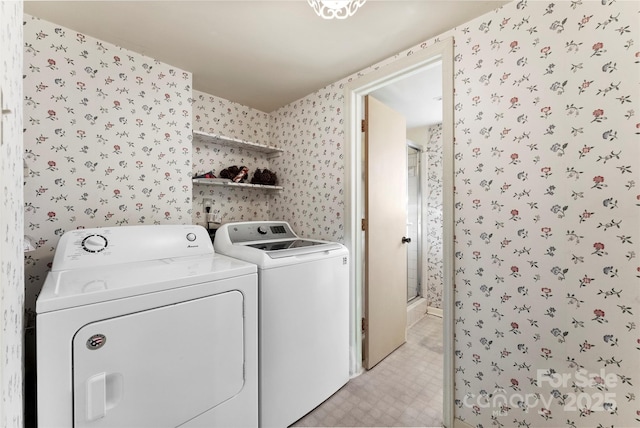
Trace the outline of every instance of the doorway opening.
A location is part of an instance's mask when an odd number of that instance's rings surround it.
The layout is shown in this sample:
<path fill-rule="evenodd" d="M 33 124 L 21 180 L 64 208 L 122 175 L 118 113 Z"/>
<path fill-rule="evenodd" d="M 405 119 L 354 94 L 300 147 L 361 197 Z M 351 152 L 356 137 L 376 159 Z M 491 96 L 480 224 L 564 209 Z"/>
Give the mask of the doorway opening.
<path fill-rule="evenodd" d="M 442 208 L 443 217 L 442 232 L 443 327 L 444 360 L 443 365 L 443 421 L 445 426 L 452 426 L 453 418 L 453 279 L 453 67 L 453 40 L 449 38 L 440 41 L 431 46 L 376 70 L 350 83 L 346 88 L 346 162 L 348 170 L 346 192 L 346 243 L 352 255 L 352 266 L 350 274 L 350 287 L 351 297 L 350 320 L 353 328 L 350 335 L 351 343 L 351 374 L 356 375 L 362 372 L 362 336 L 361 323 L 363 310 L 364 290 L 363 271 L 365 242 L 361 228 L 363 217 L 364 186 L 362 182 L 363 172 L 363 150 L 360 130 L 364 107 L 363 97 L 381 88 L 421 72 L 439 62 L 442 64 L 442 130 L 443 150 L 442 167 L 443 171 L 442 184 L 443 203 Z"/>

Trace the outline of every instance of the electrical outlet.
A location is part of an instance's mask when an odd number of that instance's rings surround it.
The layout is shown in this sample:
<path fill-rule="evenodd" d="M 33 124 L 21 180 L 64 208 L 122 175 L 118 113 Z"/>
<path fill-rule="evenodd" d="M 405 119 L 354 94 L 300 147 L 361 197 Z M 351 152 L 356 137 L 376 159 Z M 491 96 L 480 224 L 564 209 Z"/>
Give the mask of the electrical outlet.
<path fill-rule="evenodd" d="M 208 214 L 212 212 L 212 199 L 210 198 L 204 198 L 203 201 L 203 205 L 204 211 L 207 215 Z"/>

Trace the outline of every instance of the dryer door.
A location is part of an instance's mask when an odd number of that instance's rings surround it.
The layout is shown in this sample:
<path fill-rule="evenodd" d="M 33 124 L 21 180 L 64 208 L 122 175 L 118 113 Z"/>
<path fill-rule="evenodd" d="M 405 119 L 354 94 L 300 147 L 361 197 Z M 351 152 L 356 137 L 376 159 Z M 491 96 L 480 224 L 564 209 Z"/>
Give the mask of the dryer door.
<path fill-rule="evenodd" d="M 98 321 L 84 326 L 76 333 L 73 342 L 74 427 L 175 427 L 211 409 L 237 394 L 243 388 L 244 380 L 243 294 L 237 290 L 119 317 Z"/>

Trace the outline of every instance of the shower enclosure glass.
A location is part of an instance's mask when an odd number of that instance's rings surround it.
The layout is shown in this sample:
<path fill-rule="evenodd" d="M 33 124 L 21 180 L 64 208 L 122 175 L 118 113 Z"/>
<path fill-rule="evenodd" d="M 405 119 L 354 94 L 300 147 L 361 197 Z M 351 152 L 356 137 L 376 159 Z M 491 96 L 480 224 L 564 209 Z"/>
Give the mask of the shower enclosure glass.
<path fill-rule="evenodd" d="M 421 199 L 420 176 L 420 147 L 408 141 L 407 150 L 407 236 L 411 238 L 411 242 L 408 244 L 407 259 L 407 301 L 409 302 L 421 296 L 421 270 L 420 266 L 421 260 L 420 254 L 421 228 Z"/>

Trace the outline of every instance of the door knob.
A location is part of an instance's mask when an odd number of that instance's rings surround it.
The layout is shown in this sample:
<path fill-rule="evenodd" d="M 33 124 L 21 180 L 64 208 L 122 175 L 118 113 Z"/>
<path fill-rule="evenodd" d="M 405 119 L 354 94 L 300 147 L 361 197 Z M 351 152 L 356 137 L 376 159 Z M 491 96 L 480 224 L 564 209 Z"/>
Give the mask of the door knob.
<path fill-rule="evenodd" d="M 411 242 L 411 238 L 403 237 L 402 239 L 402 243 L 409 243 Z"/>

